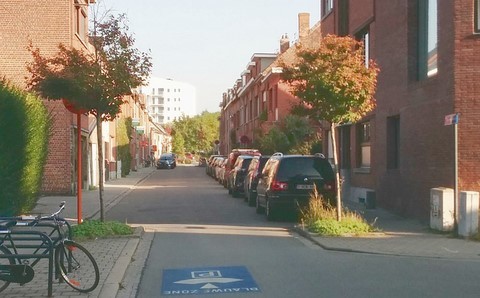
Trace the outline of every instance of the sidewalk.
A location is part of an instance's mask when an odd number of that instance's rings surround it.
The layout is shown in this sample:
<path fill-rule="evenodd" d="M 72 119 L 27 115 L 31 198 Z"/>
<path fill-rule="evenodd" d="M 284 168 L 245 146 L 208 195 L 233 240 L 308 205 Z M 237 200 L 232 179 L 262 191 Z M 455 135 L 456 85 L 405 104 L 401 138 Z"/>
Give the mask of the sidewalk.
<path fill-rule="evenodd" d="M 346 205 L 350 210 L 359 212 L 369 223 L 373 223 L 380 231 L 368 237 L 324 237 L 312 234 L 299 228 L 296 230 L 301 234 L 310 239 L 326 250 L 331 250 L 362 253 L 418 257 L 439 258 L 472 259 L 480 260 L 480 242 L 457 238 L 445 233 L 437 233 L 429 229 L 429 223 L 423 223 L 414 219 L 404 218 L 390 213 L 381 208 L 371 209 L 366 209 L 363 204 L 353 204 L 351 203 Z"/>
<path fill-rule="evenodd" d="M 135 235 L 128 237 L 119 237 L 81 242 L 93 255 L 99 267 L 100 273 L 99 287 L 90 293 L 84 295 L 63 283 L 59 284 L 54 279 L 53 288 L 53 297 L 116 297 L 120 287 L 126 292 L 132 292 L 136 289 L 127 289 L 121 284 L 128 267 L 136 265 L 132 257 L 141 244 L 139 244 L 144 236 L 143 229 L 137 228 Z M 127 177 L 109 181 L 105 184 L 104 193 L 105 213 L 136 187 L 135 186 L 155 171 L 154 167 L 142 168 L 135 172 L 131 172 Z M 47 279 L 48 267 L 48 262 L 44 259 L 34 267 L 35 276 L 32 281 L 22 286 L 11 283 L 5 290 L 0 293 L 0 297 L 48 297 Z M 66 201 L 66 207 L 62 214 L 64 218 L 77 222 L 77 196 L 46 196 L 40 198 L 31 214 L 40 214 L 45 215 L 50 214 L 57 210 L 59 205 L 62 201 Z M 98 190 L 82 191 L 82 219 L 98 219 L 100 206 Z"/>

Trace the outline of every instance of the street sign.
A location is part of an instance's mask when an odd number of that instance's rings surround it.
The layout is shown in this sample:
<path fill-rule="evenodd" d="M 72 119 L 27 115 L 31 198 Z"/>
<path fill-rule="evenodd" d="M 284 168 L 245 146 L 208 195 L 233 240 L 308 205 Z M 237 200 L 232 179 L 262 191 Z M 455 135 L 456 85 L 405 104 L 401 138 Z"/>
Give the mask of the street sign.
<path fill-rule="evenodd" d="M 197 295 L 212 294 L 235 293 L 260 292 L 259 288 L 245 266 L 232 266 L 230 267 L 215 267 L 197 268 L 175 269 L 167 269 L 163 271 L 162 295 Z"/>
<path fill-rule="evenodd" d="M 458 112 L 457 114 L 453 114 L 447 115 L 445 116 L 444 125 L 446 126 L 456 124 L 458 124 L 459 116 Z"/>

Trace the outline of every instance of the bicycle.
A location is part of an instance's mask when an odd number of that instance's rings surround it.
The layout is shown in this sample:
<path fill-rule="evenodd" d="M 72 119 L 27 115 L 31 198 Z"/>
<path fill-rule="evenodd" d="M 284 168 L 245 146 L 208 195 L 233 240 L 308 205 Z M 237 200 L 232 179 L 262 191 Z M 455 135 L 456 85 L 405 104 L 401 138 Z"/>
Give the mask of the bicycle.
<path fill-rule="evenodd" d="M 92 291 L 99 285 L 99 268 L 91 253 L 84 247 L 71 239 L 72 234 L 70 224 L 58 215 L 65 209 L 65 202 L 62 202 L 58 211 L 47 216 L 29 217 L 20 217 L 0 218 L 0 292 L 6 289 L 10 283 L 18 283 L 22 285 L 31 281 L 34 276 L 33 267 L 43 258 L 49 258 L 49 288 L 48 293 L 50 297 L 52 293 L 51 289 L 53 264 L 55 269 L 55 278 L 60 281 L 64 281 L 75 290 L 85 293 Z M 21 227 L 36 227 L 49 230 L 49 233 L 41 230 L 26 230 Z M 21 254 L 20 249 L 30 249 L 34 252 L 30 254 Z M 29 259 L 35 259 L 31 264 Z M 41 241 L 32 245 L 34 241 Z"/>

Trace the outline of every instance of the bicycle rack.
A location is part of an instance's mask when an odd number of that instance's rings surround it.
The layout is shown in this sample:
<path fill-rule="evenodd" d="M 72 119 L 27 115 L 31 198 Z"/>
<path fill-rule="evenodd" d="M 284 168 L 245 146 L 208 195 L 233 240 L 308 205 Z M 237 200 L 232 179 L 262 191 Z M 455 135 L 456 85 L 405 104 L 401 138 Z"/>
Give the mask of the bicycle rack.
<path fill-rule="evenodd" d="M 61 232 L 58 226 L 54 222 L 42 221 L 34 226 L 29 226 L 27 222 L 19 222 L 16 226 L 11 228 L 9 232 L 11 237 L 11 242 L 8 238 L 3 239 L 3 245 L 10 249 L 12 253 L 11 255 L 6 255 L 0 254 L 0 258 L 3 259 L 13 258 L 20 262 L 27 259 L 35 259 L 30 266 L 34 267 L 40 260 L 48 258 L 48 296 L 51 297 L 53 288 L 54 250 L 59 241 L 65 238 L 60 235 Z M 48 234 L 44 231 L 32 230 L 25 231 L 24 228 L 38 228 L 47 228 L 52 230 Z M 67 225 L 68 232 L 67 230 L 68 237 L 71 237 L 72 233 L 69 223 L 65 221 Z M 17 253 L 22 250 L 27 250 L 34 251 L 31 253 Z M 55 270 L 55 279 L 59 278 L 57 270 Z"/>

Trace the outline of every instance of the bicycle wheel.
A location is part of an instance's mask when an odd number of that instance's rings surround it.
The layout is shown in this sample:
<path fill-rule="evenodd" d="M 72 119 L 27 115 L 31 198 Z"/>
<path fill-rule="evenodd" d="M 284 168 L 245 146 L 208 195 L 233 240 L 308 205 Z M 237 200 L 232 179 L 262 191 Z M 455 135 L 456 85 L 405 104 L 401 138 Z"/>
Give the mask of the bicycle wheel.
<path fill-rule="evenodd" d="M 85 248 L 79 244 L 71 240 L 65 240 L 55 248 L 55 259 L 56 267 L 65 282 L 76 290 L 84 293 L 89 292 L 95 289 L 99 282 L 99 270 L 96 262 L 90 252 Z"/>
<path fill-rule="evenodd" d="M 13 257 L 11 258 L 7 258 L 9 257 L 5 258 L 0 258 L 0 265 L 11 265 L 15 264 L 15 261 Z M 10 282 L 8 281 L 0 280 L 0 292 L 4 290 L 9 286 Z M 1 245 L 0 246 L 0 254 L 5 255 L 11 255 L 11 253 L 9 249 Z M 8 274 L 8 272 L 2 272 L 2 270 L 0 270 L 0 275 L 4 274 Z"/>

